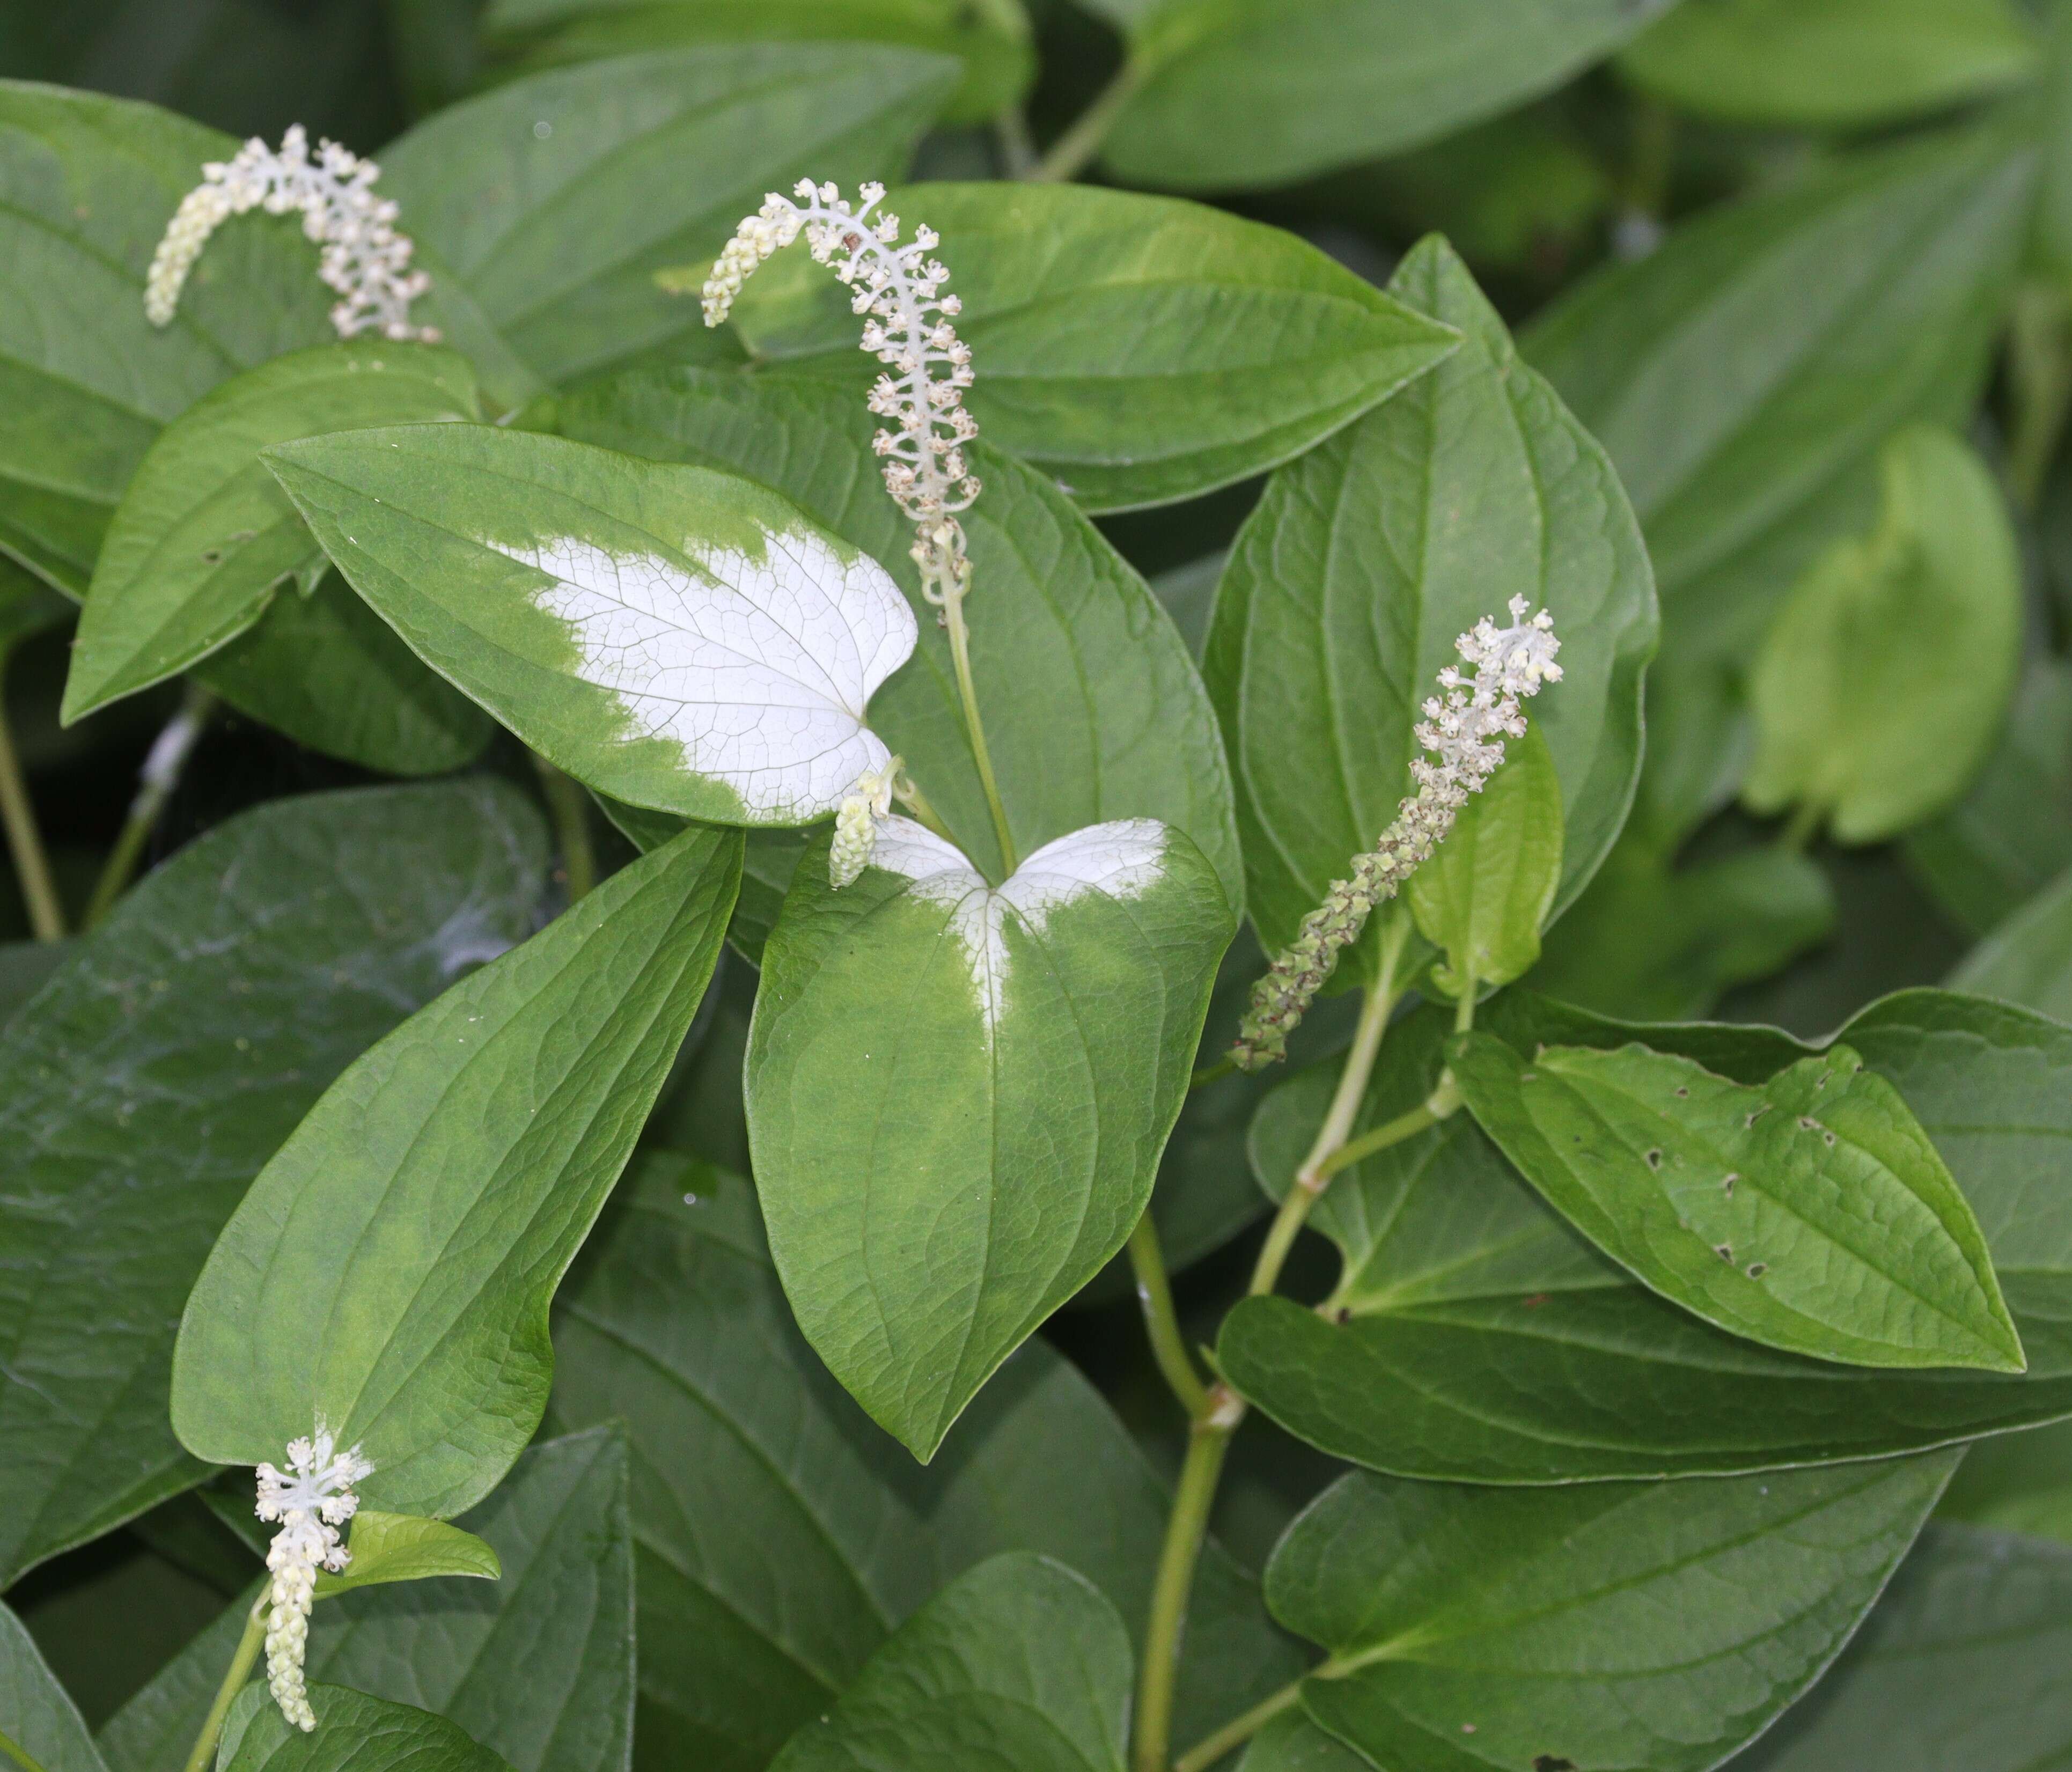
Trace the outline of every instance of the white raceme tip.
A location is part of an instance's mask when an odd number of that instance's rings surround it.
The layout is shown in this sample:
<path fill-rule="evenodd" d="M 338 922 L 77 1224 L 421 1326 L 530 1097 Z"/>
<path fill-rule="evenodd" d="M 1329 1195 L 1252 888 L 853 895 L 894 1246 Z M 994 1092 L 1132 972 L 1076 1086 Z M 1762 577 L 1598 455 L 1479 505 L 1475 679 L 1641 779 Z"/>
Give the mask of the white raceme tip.
<path fill-rule="evenodd" d="M 337 1528 L 352 1519 L 359 1505 L 353 1487 L 374 1469 L 356 1445 L 340 1453 L 320 1417 L 312 1437 L 295 1439 L 286 1448 L 288 1469 L 285 1473 L 268 1462 L 257 1466 L 257 1517 L 280 1524 L 265 1556 L 270 1577 L 265 1647 L 269 1688 L 289 1724 L 307 1732 L 316 1727 L 304 1679 L 304 1659 L 318 1569 L 341 1572 L 351 1560 Z"/>
<path fill-rule="evenodd" d="M 257 138 L 249 139 L 230 162 L 206 163 L 202 183 L 183 198 L 154 254 L 146 279 L 144 307 L 152 325 L 164 327 L 173 319 L 184 283 L 213 231 L 226 220 L 260 207 L 272 214 L 302 213 L 305 234 L 322 247 L 319 276 L 342 298 L 330 313 L 334 328 L 343 339 L 371 330 L 396 341 L 437 342 L 438 331 L 410 323 L 409 304 L 430 286 L 427 274 L 409 268 L 413 242 L 394 231 L 398 207 L 372 194 L 380 167 L 329 140 L 321 142 L 313 161 L 302 125 L 289 127 L 278 153 Z"/>

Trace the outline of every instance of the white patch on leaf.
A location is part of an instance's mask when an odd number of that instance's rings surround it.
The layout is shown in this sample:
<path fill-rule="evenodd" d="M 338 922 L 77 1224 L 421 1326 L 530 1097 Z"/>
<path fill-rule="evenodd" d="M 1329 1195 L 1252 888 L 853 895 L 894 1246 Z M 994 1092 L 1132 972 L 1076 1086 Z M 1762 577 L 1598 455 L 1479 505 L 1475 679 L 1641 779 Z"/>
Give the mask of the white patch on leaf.
<path fill-rule="evenodd" d="M 1053 910 L 1096 892 L 1117 900 L 1137 898 L 1164 877 L 1167 828 L 1154 820 L 1120 820 L 1091 826 L 1054 841 L 1030 855 L 1004 886 L 993 889 L 956 846 L 914 821 L 895 815 L 882 824 L 871 864 L 912 882 L 911 896 L 951 911 L 950 928 L 963 949 L 989 1033 L 998 1025 L 1011 964 L 1004 932 L 1010 915 L 1040 934 Z"/>
<path fill-rule="evenodd" d="M 656 555 L 615 553 L 577 537 L 545 538 L 529 545 L 486 544 L 551 580 L 533 594 L 536 606 L 565 623 L 582 657 L 580 679 L 614 694 L 639 732 L 679 745 L 687 771 L 733 788 L 750 815 L 803 822 L 833 811 L 861 774 L 883 767 L 890 752 L 864 722 L 870 694 L 911 655 L 918 635 L 912 611 L 891 578 L 874 559 L 839 553 L 824 537 L 804 530 L 767 536 L 765 557 L 686 546 L 696 572 Z"/>

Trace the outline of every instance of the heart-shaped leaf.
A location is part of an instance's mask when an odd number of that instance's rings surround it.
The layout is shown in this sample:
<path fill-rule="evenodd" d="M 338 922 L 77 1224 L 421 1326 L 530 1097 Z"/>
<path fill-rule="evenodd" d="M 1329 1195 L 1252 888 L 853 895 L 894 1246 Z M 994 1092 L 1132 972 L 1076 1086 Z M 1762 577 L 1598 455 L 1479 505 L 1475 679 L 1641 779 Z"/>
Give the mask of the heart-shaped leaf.
<path fill-rule="evenodd" d="M 1390 286 L 1410 305 L 1457 327 L 1466 337 L 1454 356 L 1328 443 L 1277 473 L 1237 542 L 1219 590 L 1202 668 L 1232 754 L 1252 915 L 1268 950 L 1283 946 L 1355 856 L 1371 848 L 1410 788 L 1419 711 L 1461 634 L 1518 595 L 1551 611 L 1561 643 L 1562 680 L 1531 704 L 1558 776 L 1567 824 L 1556 911 L 1581 891 L 1623 824 L 1639 768 L 1640 672 L 1655 643 L 1655 609 L 1647 558 L 1619 483 L 1601 451 L 1537 376 L 1518 360 L 1502 324 L 1452 251 L 1434 239 L 1407 258 Z"/>
<path fill-rule="evenodd" d="M 1244 890 L 1224 749 L 1213 710 L 1180 636 L 1139 575 L 1049 480 L 980 443 L 973 452 L 986 491 L 963 517 L 975 572 L 966 607 L 973 675 L 1009 821 L 1022 855 L 1093 823 L 1154 817 L 1184 831 L 1212 861 L 1234 905 Z M 631 374 L 557 401 L 564 432 L 631 454 L 717 467 L 758 480 L 800 507 L 820 526 L 877 558 L 905 591 L 921 627 L 915 658 L 873 701 L 872 726 L 906 764 L 956 843 L 993 879 L 1005 872 L 963 722 L 947 636 L 920 593 L 910 524 L 886 497 L 870 442 L 874 422 L 861 401 L 835 388 L 771 385 L 768 379 L 680 370 Z"/>
<path fill-rule="evenodd" d="M 1540 956 L 1541 930 L 1560 886 L 1562 871 L 1563 822 L 1560 788 L 1541 727 L 1536 724 L 1508 747 L 1505 762 L 1464 808 L 1437 852 L 1411 877 L 1404 894 L 1420 931 L 1445 956 L 1431 975 L 1438 989 L 1457 999 L 1465 992 L 1507 984 L 1528 970 Z"/>
<path fill-rule="evenodd" d="M 2008 0 L 1709 0 L 1677 8 L 1639 36 L 1618 58 L 1618 68 L 1630 81 L 1678 108 L 1731 122 L 1782 128 L 1851 129 L 1904 120 L 2019 83 L 2037 73 L 2040 60 L 2036 31 Z"/>
<path fill-rule="evenodd" d="M 289 354 L 231 378 L 183 413 L 154 441 L 125 492 L 101 549 L 67 679 L 63 717 L 68 723 L 116 699 L 181 672 L 249 628 L 262 616 L 276 586 L 293 577 L 306 594 L 325 563 L 320 549 L 258 456 L 265 446 L 296 438 L 411 421 L 479 417 L 474 376 L 466 360 L 449 350 L 384 341 L 354 341 Z"/>
<path fill-rule="evenodd" d="M 206 1474 L 175 1441 L 166 1416 L 171 1334 L 211 1244 L 261 1168 L 333 1077 L 409 1012 L 526 935 L 545 873 L 546 840 L 536 812 L 511 787 L 482 778 L 431 787 L 359 791 L 281 800 L 211 831 L 138 884 L 97 931 L 76 941 L 25 1016 L 0 1031 L 0 1116 L 10 1156 L 0 1227 L 0 1363 L 17 1379 L 0 1391 L 0 1581 L 112 1527 Z"/>
<path fill-rule="evenodd" d="M 755 1194 L 746 1180 L 652 1150 L 637 1158 L 557 1301 L 556 1422 L 625 1421 L 633 1438 L 639 1605 L 640 1765 L 761 1772 L 795 1730 L 827 1710 L 891 1631 L 952 1576 L 1005 1551 L 1031 1551 L 1064 1562 L 1099 1586 L 1136 1634 L 1145 1628 L 1170 1496 L 1131 1436 L 1087 1381 L 1039 1337 L 1029 1340 L 979 1396 L 925 1468 L 870 1423 L 802 1338 L 767 1253 Z M 1211 1540 L 1197 1570 L 1175 1708 L 1182 1736 L 1207 1733 L 1257 1703 L 1301 1671 L 1296 1647 L 1270 1622 L 1253 1581 Z"/>
<path fill-rule="evenodd" d="M 2024 601 L 2020 546 L 1998 483 L 1975 451 L 1954 434 L 1918 425 L 1895 435 L 1881 454 L 1885 496 L 1877 525 L 1864 539 L 1841 541 L 1809 566 L 1774 622 L 1755 663 L 1750 687 L 1758 744 L 1743 791 L 1746 804 L 1760 813 L 1801 804 L 1820 815 L 1844 843 L 1887 839 L 1947 805 L 1964 791 L 1992 746 L 2008 709 L 2021 655 Z"/>
<path fill-rule="evenodd" d="M 1931 1524 L 1865 1625 L 1812 1696 L 1733 1766 L 1733 1772 L 1839 1772 L 1839 1769 L 1876 1768 L 1883 1772 L 2031 1772 L 2062 1762 L 2072 1750 L 2072 1698 L 2062 1673 L 2072 1640 L 2072 1549 L 2000 1532 Z"/>
<path fill-rule="evenodd" d="M 618 1428 L 603 1428 L 528 1447 L 493 1494 L 462 1517 L 504 1571 L 494 1586 L 447 1582 L 336 1596 L 315 1606 L 305 1663 L 309 1678 L 442 1714 L 523 1772 L 626 1772 L 631 1736 L 633 1550 L 627 1512 L 627 1442 Z M 188 1750 L 229 1664 L 254 1595 L 241 1597 L 103 1726 L 98 1742 L 113 1772 L 161 1772 Z"/>
<path fill-rule="evenodd" d="M 456 286 L 535 376 L 553 384 L 651 356 L 725 361 L 738 355 L 724 338 L 706 332 L 696 304 L 664 294 L 652 279 L 656 269 L 716 256 L 742 216 L 805 175 L 846 181 L 896 175 L 956 82 L 959 66 L 945 57 L 875 44 L 752 43 L 664 51 L 554 71 L 512 82 L 438 111 L 381 153 L 381 193 L 394 199 L 436 282 Z M 434 300 L 426 311 L 467 347 Z"/>
<path fill-rule="evenodd" d="M 1105 145 L 1105 162 L 1122 181 L 1174 188 L 1222 191 L 1278 184 L 1429 141 L 1549 89 L 1626 40 L 1670 0 L 1452 0 L 1442 8 L 1412 0 L 1095 0 L 1130 28 L 1146 78 L 1132 96 Z"/>
<path fill-rule="evenodd" d="M 975 1763 L 993 1763 L 1022 1772 L 1121 1772 L 1133 1666 L 1128 1638 L 1112 1605 L 1084 1577 L 1049 1559 L 1019 1552 L 990 1559 L 952 1582 L 912 1617 L 875 1655 L 827 1715 L 807 1725 L 773 1762 L 771 1772 L 869 1772 L 895 1762 L 905 1772 L 967 1772 Z"/>
<path fill-rule="evenodd" d="M 2058 1148 L 2072 1132 L 2072 1030 L 2025 1011 L 1946 993 L 1916 990 L 1873 1005 L 1839 1036 L 1899 1093 L 1963 1188 L 1984 1236 L 2029 1365 L 2025 1376 L 1972 1371 L 1896 1371 L 1844 1366 L 1764 1348 L 1712 1327 L 1652 1293 L 1601 1255 L 1534 1194 L 1466 1113 L 1346 1170 L 1322 1201 L 1317 1219 L 1346 1246 L 1346 1278 L 1322 1315 L 1282 1298 L 1245 1301 L 1226 1319 L 1217 1351 L 1224 1375 L 1286 1428 L 1332 1453 L 1398 1475 L 1469 1482 L 1545 1483 L 1612 1478 L 1730 1474 L 1920 1450 L 2072 1416 L 2072 1253 L 2058 1232 L 2063 1180 Z M 1812 1050 L 1772 1030 L 1617 1024 L 1515 992 L 1494 1000 L 1478 1022 L 1527 1055 L 1543 1043 L 1614 1050 L 1637 1039 L 1754 1087 Z M 1439 1028 L 1361 1108 L 1362 1129 L 1436 1075 Z M 1308 1078 L 1305 1112 L 1284 1118 L 1264 1173 L 1284 1188 L 1330 1093 Z"/>
<path fill-rule="evenodd" d="M 1585 1485 L 1530 1492 L 1405 1483 L 1359 1474 L 1342 1478 L 1300 1515 L 1276 1549 L 1266 1575 L 1268 1601 L 1281 1621 L 1328 1649 L 1331 1659 L 1301 1684 L 1301 1704 L 1313 1721 L 1391 1772 L 1459 1772 L 1475 1767 L 1651 1768 L 1651 1772 L 1704 1772 L 1762 1731 L 1817 1679 L 1877 1597 L 1962 1454 L 1950 1453 L 1712 1482 Z"/>
<path fill-rule="evenodd" d="M 221 1772 L 386 1772 L 386 1769 L 407 1768 L 409 1772 L 511 1772 L 506 1763 L 449 1721 L 428 1712 L 335 1686 L 311 1685 L 307 1696 L 319 1726 L 307 1733 L 290 1725 L 258 1687 L 247 1688 L 225 1729 L 221 1752 Z"/>
<path fill-rule="evenodd" d="M 253 1466 L 320 1420 L 375 1465 L 356 1490 L 367 1506 L 448 1517 L 493 1488 L 538 1426 L 552 1371 L 545 1317 L 553 1292 L 625 1161 L 705 992 L 738 882 L 739 837 L 701 826 L 616 874 L 532 939 L 447 993 L 368 1053 L 331 1087 L 264 1170 L 224 1230 L 191 1295 L 175 1353 L 172 1413 L 175 1431 L 198 1457 Z"/>
<path fill-rule="evenodd" d="M 1189 498 L 1276 466 L 1304 451 L 1443 359 L 1456 344 L 1451 332 L 1289 234 L 1202 205 L 1082 185 L 921 184 L 893 192 L 887 207 L 936 231 L 961 306 L 956 331 L 972 352 L 976 379 L 965 401 L 987 439 L 1050 475 L 1084 508 L 1108 512 Z M 755 355 L 797 372 L 868 386 L 873 366 L 860 358 L 849 294 L 802 252 L 779 260 L 747 286 L 734 310 L 735 324 Z"/>
<path fill-rule="evenodd" d="M 870 695 L 912 652 L 916 623 L 898 589 L 874 561 L 815 528 L 800 512 L 754 483 L 709 471 L 643 462 L 563 439 L 489 427 L 426 426 L 317 438 L 268 450 L 266 458 L 342 571 L 419 654 L 561 767 L 600 791 L 631 804 L 729 824 L 804 824 L 833 811 L 862 773 L 882 768 L 890 753 L 863 722 Z"/>
<path fill-rule="evenodd" d="M 1476 1120 L 1557 1211 L 1646 1284 L 1714 1324 L 1770 1346 L 1861 1365 L 2024 1370 L 2022 1352 L 1975 1219 L 1937 1151 L 1893 1087 L 1842 1044 L 1792 1065 L 1757 1087 L 1735 1083 L 1689 1059 L 1633 1044 L 1610 1051 L 1549 1046 L 1526 1059 L 1500 1038 L 1471 1035 L 1455 1054 L 1452 1071 Z"/>
<path fill-rule="evenodd" d="M 992 887 L 953 845 L 897 817 L 882 831 L 872 867 L 846 890 L 828 885 L 824 846 L 808 852 L 767 948 L 746 1071 L 750 1144 L 774 1258 L 807 1338 L 871 1415 L 925 1460 L 999 1362 L 1120 1249 L 1148 1203 L 1159 1155 L 1184 1096 L 1217 964 L 1232 934 L 1230 911 L 1211 869 L 1185 835 L 1146 820 L 1093 826 L 1038 849 L 1001 887 Z"/>

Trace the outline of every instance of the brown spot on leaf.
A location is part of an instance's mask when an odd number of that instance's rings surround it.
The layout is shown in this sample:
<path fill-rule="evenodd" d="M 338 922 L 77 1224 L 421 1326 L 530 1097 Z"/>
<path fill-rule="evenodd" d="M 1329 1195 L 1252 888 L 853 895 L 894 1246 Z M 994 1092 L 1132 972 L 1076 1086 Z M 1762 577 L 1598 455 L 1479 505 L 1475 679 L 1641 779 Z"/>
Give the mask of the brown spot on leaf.
<path fill-rule="evenodd" d="M 1745 1270 L 1748 1277 L 1752 1280 L 1759 1279 L 1766 1271 L 1766 1264 L 1761 1262 L 1756 1262 L 1749 1264 Z"/>
<path fill-rule="evenodd" d="M 1674 1095 L 1679 1099 L 1688 1099 L 1690 1092 L 1688 1087 L 1679 1086 L 1674 1090 Z"/>
<path fill-rule="evenodd" d="M 1544 1753 L 1536 1757 L 1533 1764 L 1534 1772 L 1577 1772 L 1575 1762 L 1565 1758 Z"/>
<path fill-rule="evenodd" d="M 1551 1293 L 1540 1293 L 1527 1297 L 1520 1301 L 1521 1307 L 1528 1309 L 1537 1308 L 1551 1301 Z"/>
<path fill-rule="evenodd" d="M 1659 1147 L 1648 1149 L 1643 1154 L 1643 1160 L 1652 1170 L 1659 1171 L 1662 1167 L 1663 1155 L 1662 1149 Z"/>
<path fill-rule="evenodd" d="M 1733 1254 L 1731 1245 L 1723 1244 L 1714 1247 L 1714 1252 L 1722 1260 L 1731 1264 L 1733 1259 Z"/>
<path fill-rule="evenodd" d="M 1740 1178 L 1737 1172 L 1729 1172 L 1724 1177 L 1722 1185 L 1724 1193 L 1729 1197 L 1732 1196 L 1735 1184 Z"/>

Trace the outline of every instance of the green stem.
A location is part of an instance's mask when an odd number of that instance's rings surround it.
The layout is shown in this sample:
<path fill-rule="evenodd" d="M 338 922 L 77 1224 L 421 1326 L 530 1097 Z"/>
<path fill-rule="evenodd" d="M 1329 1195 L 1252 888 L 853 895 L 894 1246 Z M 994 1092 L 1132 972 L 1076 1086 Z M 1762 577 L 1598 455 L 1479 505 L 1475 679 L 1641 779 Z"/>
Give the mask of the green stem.
<path fill-rule="evenodd" d="M 1206 1406 L 1194 1420 L 1155 1579 L 1140 1679 L 1133 1753 L 1133 1772 L 1166 1772 L 1178 1663 L 1194 1576 L 1206 1535 L 1210 1512 L 1232 1433 L 1244 1414 L 1243 1402 L 1220 1382 L 1207 1395 Z"/>
<path fill-rule="evenodd" d="M 1203 1772 L 1252 1737 L 1271 1720 L 1293 1705 L 1299 1699 L 1301 1681 L 1289 1684 L 1177 1758 L 1172 1772 Z"/>
<path fill-rule="evenodd" d="M 554 824 L 562 858 L 567 899 L 572 907 L 588 894 L 597 883 L 596 860 L 589 823 L 589 796 L 582 786 L 537 752 L 533 752 L 534 766 Z"/>
<path fill-rule="evenodd" d="M 1208 1408 L 1208 1391 L 1194 1370 L 1179 1325 L 1155 1224 L 1148 1207 L 1128 1240 L 1128 1251 L 1150 1345 L 1162 1375 L 1190 1420 L 1200 1417 Z"/>
<path fill-rule="evenodd" d="M 162 730 L 140 770 L 140 786 L 120 833 L 101 872 L 81 919 L 81 930 L 92 930 L 104 919 L 134 878 L 148 841 L 179 783 L 187 760 L 214 709 L 216 701 L 212 692 L 190 683 L 182 708 Z"/>
<path fill-rule="evenodd" d="M 0 706 L 0 812 L 32 932 L 39 941 L 60 939 L 67 931 L 31 801 L 26 786 L 4 706 Z"/>
<path fill-rule="evenodd" d="M 1026 180 L 1032 177 L 1040 160 L 1030 134 L 1026 113 L 1019 103 L 1005 106 L 993 119 L 994 133 L 1005 178 L 1010 180 Z"/>
<path fill-rule="evenodd" d="M 1189 1087 L 1190 1091 L 1204 1087 L 1235 1072 L 1237 1067 L 1233 1059 L 1227 1055 L 1218 1061 L 1195 1070 L 1191 1075 Z"/>
<path fill-rule="evenodd" d="M 0 1733 L 0 1750 L 23 1769 L 23 1772 L 43 1772 L 43 1769 L 34 1758 L 3 1733 Z"/>
<path fill-rule="evenodd" d="M 1081 116 L 1059 137 L 1027 176 L 1038 182 L 1067 182 L 1078 175 L 1092 161 L 1121 113 L 1145 83 L 1150 69 L 1141 58 L 1133 55 Z"/>
<path fill-rule="evenodd" d="M 1303 1223 L 1328 1183 L 1330 1174 L 1324 1166 L 1348 1139 L 1371 1076 L 1396 997 L 1396 974 L 1411 927 L 1407 917 L 1392 916 L 1383 935 L 1380 973 L 1365 1000 L 1352 1046 L 1323 1123 L 1281 1204 L 1256 1264 L 1249 1289 L 1252 1296 L 1272 1293 Z"/>
<path fill-rule="evenodd" d="M 2017 290 L 2012 311 L 2008 360 L 2012 416 L 2008 453 L 2008 476 L 2020 509 L 2032 516 L 2037 509 L 2047 472 L 2058 450 L 2072 405 L 2072 293 L 2053 282 L 2033 280 Z"/>
<path fill-rule="evenodd" d="M 1808 801 L 1799 805 L 1779 833 L 1777 841 L 1780 847 L 1794 853 L 1803 853 L 1819 828 L 1823 816 L 1823 808 L 1818 804 Z"/>
<path fill-rule="evenodd" d="M 1423 1104 L 1356 1138 L 1350 1140 L 1318 1166 L 1318 1177 L 1326 1182 L 1340 1172 L 1449 1118 L 1461 1106 L 1462 1098 L 1449 1073 Z"/>
<path fill-rule="evenodd" d="M 968 630 L 962 613 L 962 601 L 969 586 L 968 573 L 963 582 L 947 586 L 942 604 L 966 726 L 976 764 L 994 824 L 1005 876 L 1011 877 L 1018 867 L 1018 859 L 996 779 L 980 716 L 970 664 Z"/>
<path fill-rule="evenodd" d="M 922 791 L 902 768 L 894 785 L 894 792 L 895 800 L 911 811 L 916 820 L 936 835 L 953 844 L 955 840 Z"/>
<path fill-rule="evenodd" d="M 264 1640 L 267 1593 L 263 1589 L 253 1606 L 231 1662 L 187 1761 L 184 1772 L 204 1772 L 219 1740 L 232 1702 L 249 1678 Z"/>
<path fill-rule="evenodd" d="M 1456 1034 L 1465 1033 L 1472 1030 L 1477 1006 L 1478 985 L 1476 979 L 1470 974 L 1462 978 L 1461 993 L 1457 1001 L 1455 1029 Z"/>

